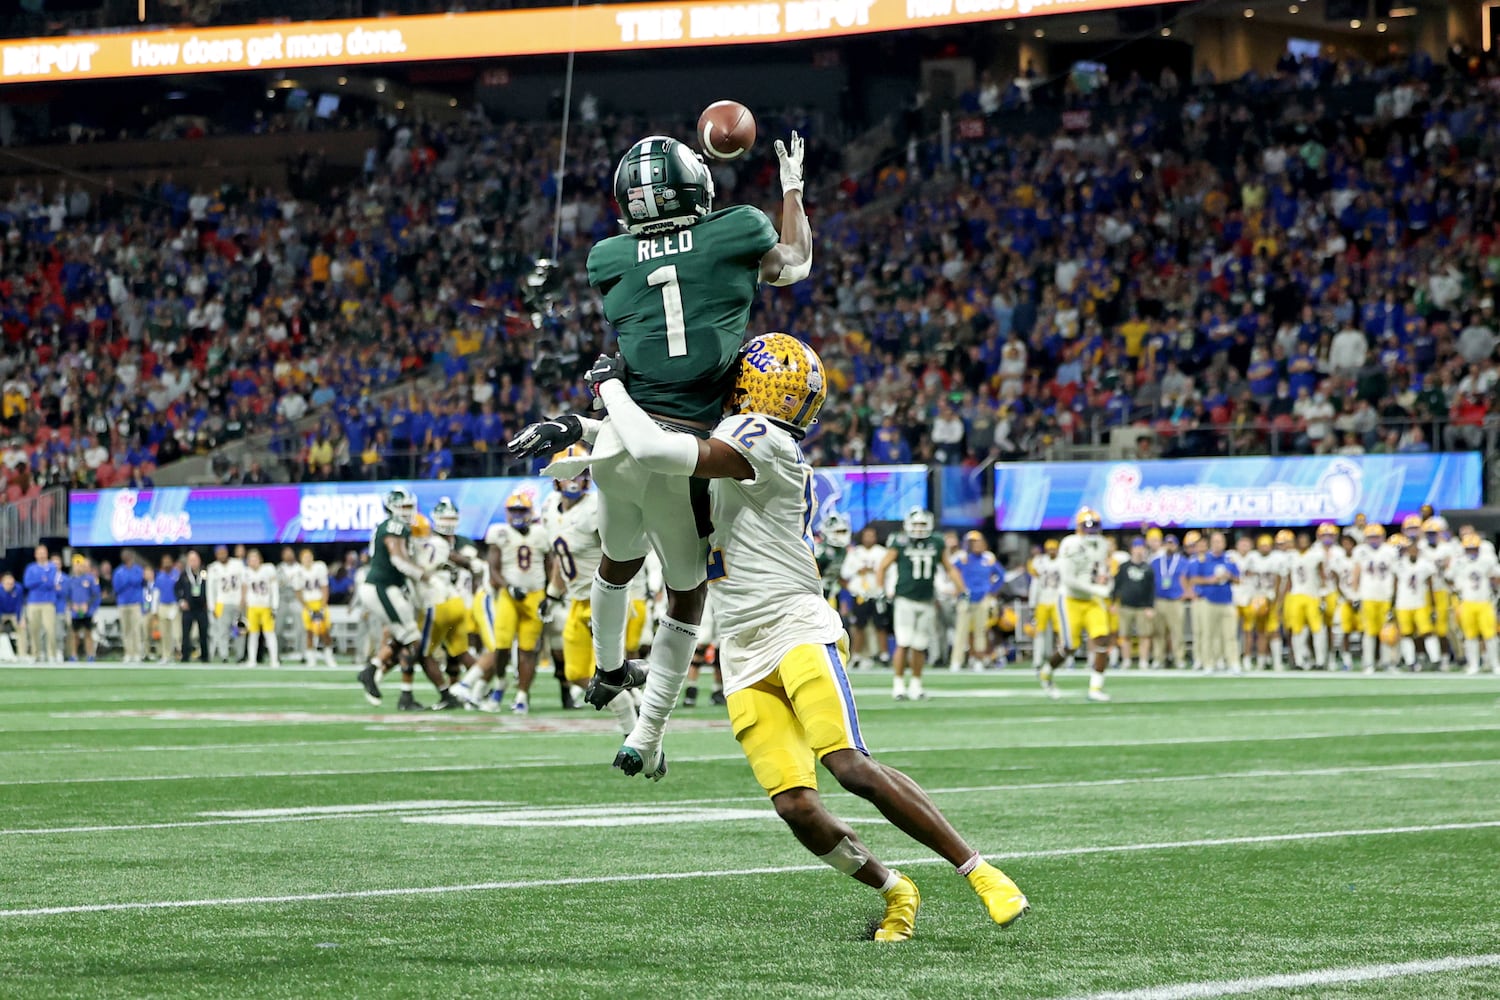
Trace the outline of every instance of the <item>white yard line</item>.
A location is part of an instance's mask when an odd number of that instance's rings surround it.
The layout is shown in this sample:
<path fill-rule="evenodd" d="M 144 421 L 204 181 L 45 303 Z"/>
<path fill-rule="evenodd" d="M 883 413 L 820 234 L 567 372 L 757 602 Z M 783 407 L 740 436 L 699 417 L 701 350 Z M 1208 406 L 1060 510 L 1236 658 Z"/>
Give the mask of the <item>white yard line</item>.
<path fill-rule="evenodd" d="M 0 910 L 0 918 L 35 917 L 73 914 L 220 907 L 449 894 L 575 886 L 702 879 L 829 870 L 822 864 L 793 865 L 680 872 L 631 873 L 597 876 L 483 882 L 453 885 L 353 890 L 281 895 L 101 903 Z M 1266 835 L 1067 848 L 990 854 L 990 860 L 1042 859 L 1094 855 L 1192 849 L 1345 838 L 1400 835 L 1495 828 L 1500 827 L 1500 820 L 1488 821 Z M 926 857 L 889 860 L 890 865 L 902 867 L 947 863 L 940 858 Z"/>
<path fill-rule="evenodd" d="M 1268 990 L 1287 990 L 1341 985 L 1414 976 L 1464 971 L 1470 969 L 1500 967 L 1500 953 L 1486 954 L 1315 970 L 1307 972 L 1249 977 L 1239 979 L 1182 983 L 1128 990 L 1096 993 L 1075 997 L 1069 1000 L 1208 1000 Z"/>
<path fill-rule="evenodd" d="M 1500 759 L 1459 761 L 1419 762 L 1379 765 L 1360 765 L 1278 770 L 1268 769 L 1176 775 L 1164 775 L 1085 780 L 942 787 L 925 789 L 931 795 L 970 794 L 1140 785 L 1312 777 L 1399 772 L 1423 772 L 1500 766 Z M 436 804 L 420 803 L 384 803 L 198 814 L 217 818 L 132 824 L 102 824 L 67 827 L 0 829 L 0 837 L 47 836 L 225 826 L 332 819 L 385 819 L 437 809 Z M 767 801 L 764 795 L 674 799 L 660 805 L 673 807 L 729 805 Z M 537 806 L 541 809 L 573 809 L 591 806 L 563 804 Z M 836 789 L 825 792 L 825 797 L 850 797 L 848 793 Z"/>
<path fill-rule="evenodd" d="M 1174 737 L 1144 740 L 1064 741 L 1023 743 L 1016 742 L 930 746 L 875 746 L 875 752 L 886 755 L 1010 750 L 1136 747 L 1280 742 L 1329 739 L 1356 739 L 1389 736 L 1500 732 L 1500 725 L 1411 728 L 1259 735 Z M 0 787 L 194 780 L 219 780 L 333 776 L 390 773 L 390 768 L 326 769 L 203 774 L 99 776 L 0 780 Z M 598 760 L 541 760 L 509 763 L 437 765 L 401 768 L 403 773 L 430 773 L 563 767 L 597 767 Z M 735 753 L 670 757 L 673 762 L 717 762 L 741 760 L 743 754 Z M 342 741 L 350 743 L 400 743 L 404 738 Z M 322 745 L 321 741 L 281 744 L 293 749 L 309 745 Z M 106 754 L 113 751 L 102 749 L 96 752 Z"/>

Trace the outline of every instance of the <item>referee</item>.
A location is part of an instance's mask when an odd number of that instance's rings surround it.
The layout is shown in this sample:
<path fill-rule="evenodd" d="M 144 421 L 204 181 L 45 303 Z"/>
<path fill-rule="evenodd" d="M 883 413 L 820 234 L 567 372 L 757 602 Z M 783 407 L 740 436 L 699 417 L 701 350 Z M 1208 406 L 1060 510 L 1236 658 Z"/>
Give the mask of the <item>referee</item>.
<path fill-rule="evenodd" d="M 1129 664 L 1130 638 L 1136 639 L 1139 647 L 1139 669 L 1145 670 L 1149 660 L 1156 594 L 1155 588 L 1156 574 L 1146 558 L 1145 538 L 1137 537 L 1131 541 L 1130 560 L 1119 567 L 1114 578 L 1114 600 L 1118 608 L 1121 666 L 1126 669 Z"/>

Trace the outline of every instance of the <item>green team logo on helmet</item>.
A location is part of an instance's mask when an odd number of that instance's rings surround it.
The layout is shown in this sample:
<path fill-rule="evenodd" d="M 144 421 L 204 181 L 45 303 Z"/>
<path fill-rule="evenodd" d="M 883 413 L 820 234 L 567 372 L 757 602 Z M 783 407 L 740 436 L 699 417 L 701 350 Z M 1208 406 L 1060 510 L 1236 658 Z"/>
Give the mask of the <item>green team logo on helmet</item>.
<path fill-rule="evenodd" d="M 672 231 L 692 225 L 711 211 L 714 189 L 712 177 L 701 156 L 682 143 L 665 136 L 650 136 L 635 143 L 621 159 L 615 175 L 614 193 L 621 212 L 621 223 L 629 233 L 640 236 Z"/>

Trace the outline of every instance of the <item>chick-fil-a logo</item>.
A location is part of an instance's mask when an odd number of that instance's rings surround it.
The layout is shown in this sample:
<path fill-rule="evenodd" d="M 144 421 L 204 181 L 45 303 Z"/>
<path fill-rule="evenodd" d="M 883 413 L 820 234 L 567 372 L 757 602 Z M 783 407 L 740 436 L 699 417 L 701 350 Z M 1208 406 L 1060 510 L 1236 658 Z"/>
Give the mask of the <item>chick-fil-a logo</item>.
<path fill-rule="evenodd" d="M 192 535 L 190 515 L 186 512 L 159 513 L 137 516 L 135 511 L 138 495 L 134 490 L 122 490 L 115 498 L 111 519 L 111 529 L 113 540 L 119 543 L 134 542 L 157 544 L 168 544 L 191 539 Z"/>
<path fill-rule="evenodd" d="M 1142 487 L 1143 476 L 1138 466 L 1126 463 L 1113 467 L 1108 474 L 1103 504 L 1105 521 L 1120 524 L 1149 523 L 1161 525 L 1219 525 L 1254 522 L 1305 524 L 1322 520 L 1342 521 L 1354 515 L 1362 498 L 1362 471 L 1356 463 L 1336 458 L 1310 487 L 1276 482 L 1260 485 L 1222 487 L 1209 483 L 1194 483 L 1177 486 Z"/>

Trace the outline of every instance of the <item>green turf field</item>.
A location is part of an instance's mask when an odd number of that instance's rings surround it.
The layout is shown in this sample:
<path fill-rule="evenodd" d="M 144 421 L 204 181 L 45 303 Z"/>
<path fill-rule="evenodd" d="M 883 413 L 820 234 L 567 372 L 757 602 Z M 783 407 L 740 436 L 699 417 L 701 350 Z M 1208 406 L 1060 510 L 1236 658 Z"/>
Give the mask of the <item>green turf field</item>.
<path fill-rule="evenodd" d="M 915 940 L 896 946 L 866 940 L 880 897 L 806 856 L 761 797 L 717 707 L 679 710 L 668 745 L 672 774 L 657 786 L 608 769 L 618 739 L 607 713 L 557 711 L 554 682 L 538 680 L 532 718 L 370 711 L 346 670 L 0 669 L 0 996 L 8 997 L 975 997 L 1295 997 L 1500 998 L 1500 678 L 1447 676 L 1114 677 L 1111 705 L 1086 704 L 1080 674 L 1061 675 L 1067 700 L 1044 701 L 1028 676 L 930 676 L 931 701 L 892 704 L 887 674 L 855 674 L 866 739 L 879 756 L 923 782 L 961 831 L 1023 886 L 1035 909 L 1008 932 L 990 926 L 965 882 L 848 796 L 824 790 L 875 851 L 913 875 L 925 897 Z"/>

